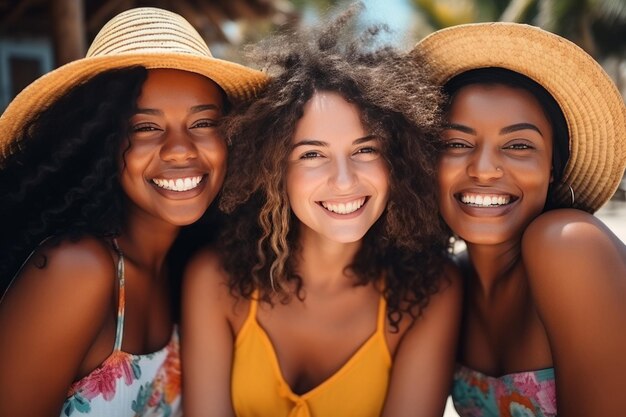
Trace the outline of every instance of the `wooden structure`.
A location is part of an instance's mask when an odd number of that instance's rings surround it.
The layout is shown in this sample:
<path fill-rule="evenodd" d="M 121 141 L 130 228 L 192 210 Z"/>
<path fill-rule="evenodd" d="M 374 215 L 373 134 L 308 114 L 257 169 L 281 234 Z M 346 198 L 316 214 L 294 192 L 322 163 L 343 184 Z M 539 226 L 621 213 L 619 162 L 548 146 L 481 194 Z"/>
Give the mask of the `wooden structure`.
<path fill-rule="evenodd" d="M 287 0 L 109 0 L 0 0 L 0 37 L 48 37 L 52 39 L 55 51 L 55 64 L 60 65 L 83 56 L 89 43 L 101 27 L 113 16 L 129 8 L 145 6 L 161 7 L 178 13 L 185 17 L 209 43 L 218 41 L 229 42 L 228 38 L 221 28 L 223 23 L 229 21 L 250 21 L 262 19 L 270 19 L 277 23 L 282 23 L 295 17 L 293 8 Z"/>

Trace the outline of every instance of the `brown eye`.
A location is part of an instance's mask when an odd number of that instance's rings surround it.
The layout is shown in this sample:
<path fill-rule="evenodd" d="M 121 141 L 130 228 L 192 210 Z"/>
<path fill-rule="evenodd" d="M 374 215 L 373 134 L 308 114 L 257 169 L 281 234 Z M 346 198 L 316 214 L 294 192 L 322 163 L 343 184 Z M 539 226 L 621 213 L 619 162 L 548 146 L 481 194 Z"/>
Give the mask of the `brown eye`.
<path fill-rule="evenodd" d="M 140 123 L 135 125 L 131 126 L 131 132 L 147 132 L 161 130 L 159 127 L 151 123 Z"/>
<path fill-rule="evenodd" d="M 506 149 L 519 150 L 533 149 L 532 148 L 532 147 L 527 144 L 519 143 L 521 144 L 514 144 L 507 147 Z"/>
<path fill-rule="evenodd" d="M 217 121 L 212 119 L 203 119 L 194 123 L 191 127 L 192 128 L 212 128 L 217 126 Z"/>
<path fill-rule="evenodd" d="M 468 142 L 459 140 L 445 140 L 444 145 L 445 149 L 455 150 L 456 149 L 462 149 L 471 148 L 472 146 Z"/>
<path fill-rule="evenodd" d="M 308 151 L 300 156 L 300 159 L 313 159 L 321 156 L 318 152 L 312 151 Z"/>

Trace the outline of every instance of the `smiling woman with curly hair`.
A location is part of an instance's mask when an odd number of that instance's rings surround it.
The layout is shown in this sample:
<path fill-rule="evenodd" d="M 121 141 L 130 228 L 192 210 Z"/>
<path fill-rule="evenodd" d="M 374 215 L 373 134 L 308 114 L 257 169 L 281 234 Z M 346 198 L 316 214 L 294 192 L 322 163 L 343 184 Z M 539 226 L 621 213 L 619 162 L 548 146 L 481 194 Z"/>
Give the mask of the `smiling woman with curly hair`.
<path fill-rule="evenodd" d="M 318 416 L 341 415 L 378 416 L 383 412 L 389 415 L 442 415 L 449 386 L 460 305 L 460 287 L 454 272 L 444 262 L 446 241 L 436 208 L 434 167 L 438 153 L 440 92 L 429 82 L 427 66 L 416 56 L 408 56 L 387 45 L 377 45 L 380 27 L 374 27 L 357 39 L 351 26 L 359 8 L 354 6 L 321 29 L 278 35 L 253 46 L 251 56 L 268 71 L 272 81 L 256 101 L 224 120 L 223 131 L 233 147 L 220 208 L 231 214 L 218 247 L 202 252 L 188 267 L 183 290 L 183 357 L 186 413 L 213 410 L 218 415 L 256 416 Z"/>
<path fill-rule="evenodd" d="M 176 303 L 172 290 L 178 281 L 170 278 L 171 251 L 179 242 L 181 230 L 202 218 L 221 189 L 227 166 L 227 144 L 218 129 L 219 120 L 231 104 L 251 98 L 261 88 L 267 77 L 257 70 L 212 57 L 200 34 L 181 16 L 160 8 L 132 8 L 113 17 L 99 32 L 85 57 L 57 68 L 25 87 L 0 115 L 0 337 L 0 416 L 130 417 L 135 416 L 169 417 L 179 415 L 181 402 L 180 363 Z"/>

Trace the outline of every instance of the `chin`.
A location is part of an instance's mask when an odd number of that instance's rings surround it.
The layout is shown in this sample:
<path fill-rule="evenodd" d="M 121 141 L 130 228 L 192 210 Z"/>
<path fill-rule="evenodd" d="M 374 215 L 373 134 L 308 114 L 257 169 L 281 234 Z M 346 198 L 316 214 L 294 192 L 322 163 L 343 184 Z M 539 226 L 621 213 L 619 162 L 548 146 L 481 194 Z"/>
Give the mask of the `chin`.
<path fill-rule="evenodd" d="M 466 231 L 461 233 L 457 233 L 458 236 L 466 242 L 466 244 L 475 245 L 496 245 L 515 240 L 516 236 L 509 231 L 505 233 L 493 232 L 495 231 L 487 232 Z M 519 235 L 517 238 L 518 240 L 520 236 Z"/>
<path fill-rule="evenodd" d="M 326 235 L 326 239 L 339 243 L 343 243 L 347 244 L 359 242 L 363 239 L 365 233 L 348 233 L 344 234 L 336 234 Z"/>
<path fill-rule="evenodd" d="M 190 225 L 194 223 L 200 219 L 205 212 L 200 213 L 186 213 L 184 214 L 180 213 L 174 216 L 169 216 L 165 218 L 167 222 L 175 226 L 181 227 Z"/>

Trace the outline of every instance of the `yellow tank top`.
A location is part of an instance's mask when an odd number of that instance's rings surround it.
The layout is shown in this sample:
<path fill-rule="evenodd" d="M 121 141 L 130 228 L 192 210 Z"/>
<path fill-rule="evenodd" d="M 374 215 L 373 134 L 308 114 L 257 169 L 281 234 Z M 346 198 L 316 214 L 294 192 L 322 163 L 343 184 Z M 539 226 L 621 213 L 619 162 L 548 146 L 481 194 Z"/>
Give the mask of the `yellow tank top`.
<path fill-rule="evenodd" d="M 300 395 L 294 394 L 283 377 L 274 348 L 269 337 L 256 319 L 258 301 L 253 299 L 250 304 L 250 311 L 236 339 L 232 375 L 232 399 L 237 417 L 377 417 L 382 411 L 389 381 L 389 377 L 392 361 L 384 333 L 386 313 L 386 302 L 381 296 L 379 304 L 376 330 L 339 370 L 312 390 Z"/>

